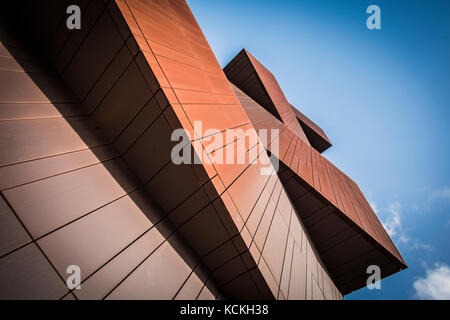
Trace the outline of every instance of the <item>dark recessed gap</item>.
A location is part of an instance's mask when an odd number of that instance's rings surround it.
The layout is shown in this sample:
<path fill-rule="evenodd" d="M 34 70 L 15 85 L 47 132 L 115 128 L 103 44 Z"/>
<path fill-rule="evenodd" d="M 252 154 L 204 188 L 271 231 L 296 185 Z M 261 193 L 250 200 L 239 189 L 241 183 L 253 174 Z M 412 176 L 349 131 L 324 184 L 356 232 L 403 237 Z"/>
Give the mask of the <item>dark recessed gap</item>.
<path fill-rule="evenodd" d="M 321 153 L 326 150 L 331 146 L 331 144 L 325 140 L 317 133 L 307 125 L 300 119 L 297 116 L 297 119 L 306 136 L 312 147 L 320 153 Z"/>

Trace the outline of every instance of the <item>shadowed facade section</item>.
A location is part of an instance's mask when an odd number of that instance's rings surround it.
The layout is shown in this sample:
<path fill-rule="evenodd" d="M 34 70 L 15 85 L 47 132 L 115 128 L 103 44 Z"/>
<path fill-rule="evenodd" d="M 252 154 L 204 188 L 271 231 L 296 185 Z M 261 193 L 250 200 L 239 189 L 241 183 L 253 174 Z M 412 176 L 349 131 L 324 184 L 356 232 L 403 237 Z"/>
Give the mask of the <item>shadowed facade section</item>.
<path fill-rule="evenodd" d="M 326 150 L 332 146 L 332 145 L 322 128 L 321 128 L 292 105 L 291 106 L 300 124 L 312 147 L 320 153 L 324 152 Z"/>
<path fill-rule="evenodd" d="M 42 1 L 23 0 L 8 4 L 8 23 L 0 27 L 0 181 L 1 199 L 0 298 L 96 299 L 342 299 L 342 294 L 359 287 L 367 275 L 362 269 L 371 255 L 353 264 L 354 247 L 378 251 L 397 267 L 398 253 L 376 218 L 366 207 L 367 203 L 356 185 L 313 149 L 298 119 L 272 74 L 254 58 L 244 51 L 234 65 L 223 72 L 188 6 L 185 1 L 116 0 Z M 322 226 L 315 232 L 317 213 L 306 205 L 299 195 L 318 200 L 328 218 L 340 217 L 342 223 L 326 220 L 329 229 L 336 225 L 357 232 L 344 259 L 333 261 L 336 245 Z M 275 171 L 265 150 L 254 151 L 258 142 L 257 129 L 280 129 L 279 134 L 270 136 L 266 148 L 270 151 L 272 139 L 280 139 L 280 150 L 275 155 L 283 162 L 278 174 L 262 175 L 262 168 Z M 172 132 L 181 127 L 189 134 L 186 148 L 204 160 L 201 164 L 173 164 L 170 151 L 179 141 L 172 141 Z M 246 164 L 211 162 L 222 147 L 237 150 L 239 140 L 245 141 Z M 71 31 L 66 28 L 66 7 L 78 4 L 82 11 L 82 29 Z M 69 290 L 65 283 L 68 265 L 79 265 L 82 273 L 81 290 Z M 250 82 L 243 92 L 230 83 L 226 76 L 240 73 Z M 210 142 L 224 136 L 229 128 L 240 129 L 231 143 L 219 145 Z M 337 176 L 327 181 L 324 170 Z M 332 196 L 332 192 L 343 192 L 339 198 Z M 202 122 L 202 131 L 194 124 Z"/>

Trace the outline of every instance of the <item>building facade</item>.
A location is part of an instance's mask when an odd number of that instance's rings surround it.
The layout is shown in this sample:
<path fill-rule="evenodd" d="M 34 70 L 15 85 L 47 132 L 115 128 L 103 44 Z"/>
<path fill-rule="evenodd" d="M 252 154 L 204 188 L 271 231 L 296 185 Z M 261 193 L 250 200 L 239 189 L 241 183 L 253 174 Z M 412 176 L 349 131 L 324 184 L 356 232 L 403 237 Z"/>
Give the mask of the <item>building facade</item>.
<path fill-rule="evenodd" d="M 320 154 L 332 145 L 324 131 L 288 102 L 272 73 L 244 49 L 222 70 L 185 0 L 103 0 L 56 1 L 20 0 L 7 5 L 0 32 L 0 240 L 0 299 L 342 299 L 343 295 L 366 286 L 368 265 L 377 265 L 383 278 L 406 268 L 406 264 L 355 182 Z M 81 10 L 81 29 L 69 29 L 67 8 L 75 3 Z M 174 162 L 174 150 L 180 150 L 193 161 Z M 185 136 L 173 135 L 182 128 Z"/>

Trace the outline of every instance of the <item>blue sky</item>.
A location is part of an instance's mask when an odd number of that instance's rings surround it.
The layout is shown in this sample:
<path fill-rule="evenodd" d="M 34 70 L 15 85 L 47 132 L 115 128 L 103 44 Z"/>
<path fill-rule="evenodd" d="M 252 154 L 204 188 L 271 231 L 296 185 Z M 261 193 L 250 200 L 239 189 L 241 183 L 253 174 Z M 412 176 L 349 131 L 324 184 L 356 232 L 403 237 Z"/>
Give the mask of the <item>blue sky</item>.
<path fill-rule="evenodd" d="M 413 0 L 369 1 L 362 0 L 330 1 L 321 0 L 291 1 L 231 0 L 223 1 L 187 0 L 221 65 L 225 66 L 242 48 L 246 48 L 275 75 L 289 101 L 323 128 L 334 145 L 323 154 L 357 182 L 385 225 L 410 268 L 381 281 L 381 290 L 362 289 L 347 296 L 346 299 L 383 299 L 450 298 L 450 214 L 449 125 L 450 113 L 450 1 L 417 1 Z M 369 30 L 366 26 L 366 8 L 373 3 L 381 8 L 381 30 Z"/>

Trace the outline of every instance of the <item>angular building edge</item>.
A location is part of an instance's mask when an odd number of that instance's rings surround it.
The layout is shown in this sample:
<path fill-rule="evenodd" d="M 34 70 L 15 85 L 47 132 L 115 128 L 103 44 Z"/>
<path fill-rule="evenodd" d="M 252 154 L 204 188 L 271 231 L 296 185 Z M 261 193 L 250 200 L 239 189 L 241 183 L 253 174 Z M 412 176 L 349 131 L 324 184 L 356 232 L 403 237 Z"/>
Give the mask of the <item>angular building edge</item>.
<path fill-rule="evenodd" d="M 25 18 L 14 22 L 26 27 L 27 36 L 36 40 L 41 54 L 47 58 L 58 75 L 72 92 L 83 110 L 83 133 L 78 124 L 54 129 L 58 136 L 72 129 L 94 154 L 99 144 L 92 143 L 92 134 L 106 140 L 122 164 L 101 173 L 107 190 L 118 181 L 131 201 L 126 221 L 137 219 L 130 208 L 137 206 L 147 216 L 157 216 L 151 229 L 165 241 L 135 268 L 124 266 L 133 264 L 125 256 L 133 247 L 120 248 L 114 241 L 93 243 L 79 251 L 79 263 L 87 273 L 84 291 L 67 292 L 63 296 L 123 298 L 216 298 L 341 299 L 343 294 L 361 286 L 365 275 L 360 269 L 349 269 L 334 256 L 320 254 L 331 251 L 320 236 L 325 228 L 316 220 L 318 211 L 308 214 L 311 207 L 319 206 L 324 219 L 335 219 L 340 214 L 375 239 L 377 244 L 403 261 L 389 237 L 381 233 L 378 221 L 366 220 L 367 202 L 355 185 L 312 148 L 306 134 L 272 74 L 252 57 L 254 68 L 264 76 L 254 78 L 258 85 L 256 92 L 264 92 L 259 102 L 253 101 L 251 89 L 243 91 L 250 96 L 244 103 L 228 81 L 185 1 L 158 2 L 154 1 L 112 1 L 79 1 L 85 16 L 84 29 L 74 34 L 64 28 L 66 3 L 46 3 L 34 8 L 35 1 L 20 1 L 30 10 L 10 11 Z M 36 156 L 57 160 L 63 152 L 78 152 L 75 142 L 43 134 L 45 130 L 33 131 L 31 126 L 40 127 L 42 120 L 33 117 L 27 124 L 17 122 L 0 130 L 22 130 L 25 142 L 29 133 L 34 135 L 34 150 L 21 148 L 22 140 L 17 139 L 15 144 L 2 144 L 2 149 L 14 151 L 0 163 L 6 165 L 12 178 L 1 192 L 14 214 L 41 245 L 40 249 L 61 279 L 65 277 L 65 266 L 71 259 L 57 253 L 76 248 L 81 240 L 70 231 L 76 226 L 90 239 L 89 225 L 81 226 L 92 214 L 84 215 L 88 205 L 90 212 L 114 212 L 113 205 L 102 203 L 104 195 L 96 187 L 90 195 L 74 192 L 71 196 L 72 209 L 68 210 L 63 202 L 52 202 L 49 195 L 59 190 L 61 197 L 67 196 L 64 190 L 81 190 L 90 186 L 87 181 L 69 178 L 82 173 L 79 168 L 71 168 L 55 177 L 53 172 L 37 180 L 31 173 L 25 172 L 26 188 L 17 181 L 21 163 L 37 164 Z M 174 166 L 170 161 L 170 151 L 174 145 L 170 138 L 172 131 L 181 127 L 191 134 L 191 151 L 201 155 L 208 149 L 208 141 L 202 132 L 194 132 L 194 122 L 199 120 L 208 128 L 223 130 L 230 128 L 258 129 L 261 123 L 280 129 L 280 159 L 284 167 L 278 175 L 260 176 L 259 167 L 244 165 L 211 164 Z M 60 100 L 34 77 L 51 104 L 56 106 Z M 38 201 L 46 203 L 48 213 L 44 216 L 38 211 L 39 221 L 32 218 Z M 26 255 L 27 246 L 5 253 L 0 264 L 15 254 Z M 131 175 L 141 193 L 137 196 L 122 177 Z M 115 220 L 103 220 L 97 214 L 101 228 L 113 229 Z M 22 268 L 6 270 L 4 274 L 20 278 Z M 2 95 L 2 102 L 18 102 L 19 97 Z M 34 25 L 41 13 L 49 17 L 41 26 Z M 352 228 L 342 219 L 336 221 L 351 234 Z M 331 178 L 339 186 L 337 190 L 325 187 Z M 115 259 L 127 260 L 120 271 Z M 119 239 L 131 231 L 116 230 Z M 369 254 L 364 262 L 383 258 Z M 95 252 L 107 252 L 111 257 L 99 255 L 94 260 Z M 305 189 L 302 200 L 292 196 Z M 63 120 L 73 121 L 60 110 Z M 173 262 L 170 269 L 161 268 L 168 262 Z M 314 163 L 320 163 L 317 172 L 313 173 Z M 311 162 L 302 160 L 306 151 Z M 253 120 L 256 115 L 262 115 L 261 122 Z M 25 199 L 29 205 L 24 205 L 17 199 Z M 341 278 L 350 271 L 352 278 Z M 152 287 L 153 283 L 160 285 L 159 291 Z M 180 179 L 184 183 L 173 184 L 175 179 Z M 257 156 L 267 160 L 266 153 Z M 34 104 L 37 94 L 29 99 Z M 374 250 L 369 240 L 367 249 Z M 107 295 L 97 295 L 103 289 Z M 2 298 L 9 293 L 1 291 Z M 248 144 L 247 152 L 254 146 Z M 66 167 L 70 162 L 61 161 Z"/>

